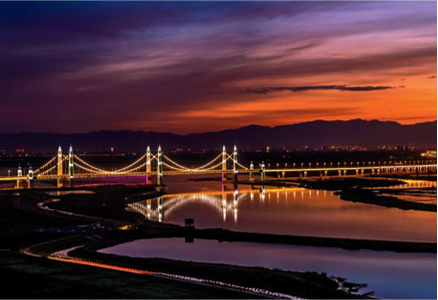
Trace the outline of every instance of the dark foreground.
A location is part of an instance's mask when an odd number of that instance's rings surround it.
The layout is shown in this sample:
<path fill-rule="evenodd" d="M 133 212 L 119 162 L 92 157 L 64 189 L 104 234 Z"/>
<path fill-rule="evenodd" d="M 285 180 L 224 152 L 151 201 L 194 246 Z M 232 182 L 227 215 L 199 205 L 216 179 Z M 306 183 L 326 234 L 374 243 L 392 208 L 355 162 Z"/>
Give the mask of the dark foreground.
<path fill-rule="evenodd" d="M 0 288 L 1 298 L 48 298 L 52 299 L 73 298 L 98 298 L 115 298 L 120 299 L 141 298 L 255 298 L 255 296 L 224 289 L 215 288 L 207 286 L 195 285 L 153 277 L 126 273 L 52 261 L 45 259 L 30 257 L 7 251 L 0 253 L 0 274 L 2 281 Z"/>

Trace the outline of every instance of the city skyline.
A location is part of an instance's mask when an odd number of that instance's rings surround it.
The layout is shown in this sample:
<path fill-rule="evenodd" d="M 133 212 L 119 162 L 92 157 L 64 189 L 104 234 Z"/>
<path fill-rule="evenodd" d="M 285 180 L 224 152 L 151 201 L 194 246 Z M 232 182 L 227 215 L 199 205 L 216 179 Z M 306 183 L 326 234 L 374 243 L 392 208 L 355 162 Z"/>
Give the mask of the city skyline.
<path fill-rule="evenodd" d="M 121 3 L 117 2 L 26 3 L 1 3 L 0 19 L 5 26 L 0 29 L 3 39 L 0 75 L 3 94 L 0 115 L 1 132 L 57 132 L 61 133 L 124 129 L 167 132 L 182 134 L 221 130 L 255 124 L 270 126 L 298 123 L 318 119 L 331 120 L 368 119 L 389 120 L 409 124 L 436 120 L 436 2 L 276 2 L 229 2 L 159 3 L 151 2 Z"/>

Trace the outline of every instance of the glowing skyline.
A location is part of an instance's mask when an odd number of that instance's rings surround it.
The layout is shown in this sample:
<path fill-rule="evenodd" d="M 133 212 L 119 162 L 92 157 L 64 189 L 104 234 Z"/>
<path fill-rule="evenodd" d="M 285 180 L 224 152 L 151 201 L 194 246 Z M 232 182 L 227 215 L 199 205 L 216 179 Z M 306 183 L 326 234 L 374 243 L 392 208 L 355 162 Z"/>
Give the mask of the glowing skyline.
<path fill-rule="evenodd" d="M 180 133 L 212 131 L 254 124 L 273 126 L 322 119 L 328 120 L 357 118 L 391 120 L 406 124 L 436 120 L 437 94 L 436 70 L 437 32 L 436 2 L 373 2 L 195 2 L 187 3 L 165 2 L 102 2 L 0 3 L 0 13 L 2 42 L 0 64 L 1 94 L 0 127 L 2 132 L 34 131 L 55 132 L 79 132 L 107 129 L 123 129 L 165 131 Z"/>

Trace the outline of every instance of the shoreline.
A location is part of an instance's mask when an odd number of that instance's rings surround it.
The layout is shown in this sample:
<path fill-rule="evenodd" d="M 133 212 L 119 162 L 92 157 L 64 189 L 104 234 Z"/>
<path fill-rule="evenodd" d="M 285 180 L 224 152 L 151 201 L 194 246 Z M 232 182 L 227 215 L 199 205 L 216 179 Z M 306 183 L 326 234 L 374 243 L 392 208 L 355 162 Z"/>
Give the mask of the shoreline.
<path fill-rule="evenodd" d="M 385 196 L 373 193 L 373 190 L 355 189 L 347 189 L 337 193 L 341 199 L 345 201 L 358 202 L 367 204 L 376 205 L 389 208 L 396 208 L 404 210 L 412 210 L 428 212 L 437 212 L 437 205 L 435 204 L 420 203 L 406 200 L 402 200 L 396 197 L 390 196 Z"/>

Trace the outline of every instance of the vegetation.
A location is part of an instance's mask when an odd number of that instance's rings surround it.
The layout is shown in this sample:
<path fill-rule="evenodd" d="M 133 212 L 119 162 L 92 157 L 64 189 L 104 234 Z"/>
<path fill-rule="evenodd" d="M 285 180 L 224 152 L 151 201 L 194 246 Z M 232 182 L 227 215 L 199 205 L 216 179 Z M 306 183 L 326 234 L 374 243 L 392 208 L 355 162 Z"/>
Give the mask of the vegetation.
<path fill-rule="evenodd" d="M 168 299 L 173 298 L 225 298 L 229 299 L 242 298 L 255 298 L 255 296 L 234 291 L 206 286 L 189 284 L 182 282 L 168 280 L 149 276 L 145 276 L 95 268 L 91 267 L 51 261 L 43 258 L 30 257 L 11 252 L 0 252 L 0 274 L 2 281 L 0 288 L 1 298 L 30 298 L 61 299 L 65 298 L 96 299 L 114 298 L 119 299 L 130 299 L 137 298 L 141 299 L 154 298 Z"/>

